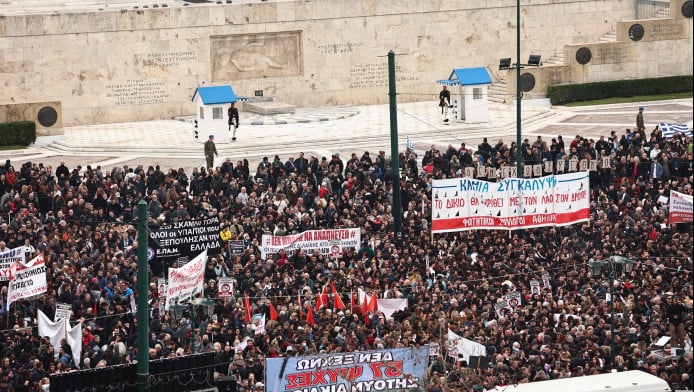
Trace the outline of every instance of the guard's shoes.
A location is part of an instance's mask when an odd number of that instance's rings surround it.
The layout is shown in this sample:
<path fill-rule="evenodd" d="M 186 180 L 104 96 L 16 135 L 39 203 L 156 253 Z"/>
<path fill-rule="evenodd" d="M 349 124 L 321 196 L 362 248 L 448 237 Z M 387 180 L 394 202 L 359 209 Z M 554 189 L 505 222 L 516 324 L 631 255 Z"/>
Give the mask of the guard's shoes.
<path fill-rule="evenodd" d="M 233 136 L 232 141 L 236 141 L 236 137 L 234 137 Z"/>
<path fill-rule="evenodd" d="M 449 122 L 449 119 L 445 119 L 444 122 Z"/>

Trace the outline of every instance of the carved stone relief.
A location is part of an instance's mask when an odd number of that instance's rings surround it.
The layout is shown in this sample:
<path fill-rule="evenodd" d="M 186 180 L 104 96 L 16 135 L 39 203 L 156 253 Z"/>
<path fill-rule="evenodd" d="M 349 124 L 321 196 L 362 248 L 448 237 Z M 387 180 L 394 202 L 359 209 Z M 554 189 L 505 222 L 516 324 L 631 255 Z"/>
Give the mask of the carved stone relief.
<path fill-rule="evenodd" d="M 303 69 L 302 64 L 301 31 L 291 31 L 287 32 L 217 36 L 211 37 L 211 56 L 212 76 L 213 82 L 255 78 L 297 76 L 302 75 Z"/>

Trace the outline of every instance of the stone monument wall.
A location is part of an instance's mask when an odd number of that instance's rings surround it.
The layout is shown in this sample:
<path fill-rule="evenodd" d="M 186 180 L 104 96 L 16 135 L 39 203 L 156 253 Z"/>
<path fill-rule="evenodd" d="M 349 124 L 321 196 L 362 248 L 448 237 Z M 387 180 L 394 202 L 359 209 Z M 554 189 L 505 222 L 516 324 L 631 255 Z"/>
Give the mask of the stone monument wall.
<path fill-rule="evenodd" d="M 691 75 L 694 70 L 692 59 L 694 52 L 693 28 L 691 15 L 685 16 L 684 8 L 687 1 L 691 10 L 691 0 L 670 0 L 670 17 L 666 18 L 618 21 L 616 25 L 616 42 L 592 42 L 569 44 L 563 48 L 565 65 L 552 65 L 537 67 L 529 67 L 522 70 L 521 81 L 522 90 L 524 74 L 534 81 L 533 87 L 524 94 L 524 98 L 545 98 L 549 86 L 557 84 L 570 84 L 608 81 L 612 80 L 653 78 L 669 76 Z M 509 73 L 507 91 L 510 95 L 515 92 L 515 71 Z"/>
<path fill-rule="evenodd" d="M 62 124 L 66 126 L 110 122 L 159 119 L 194 113 L 191 97 L 196 87 L 206 85 L 231 84 L 238 95 L 252 95 L 257 89 L 277 100 L 300 106 L 316 106 L 340 104 L 370 104 L 387 102 L 387 71 L 385 54 L 392 49 L 396 52 L 397 82 L 400 101 L 433 100 L 438 92 L 434 80 L 447 78 L 452 68 L 488 65 L 496 67 L 500 57 L 515 57 L 516 9 L 514 0 L 491 0 L 471 2 L 467 0 L 280 0 L 250 4 L 232 4 L 146 9 L 0 16 L 0 70 L 5 100 L 12 96 L 16 102 L 60 101 L 62 105 Z M 548 58 L 568 43 L 591 42 L 612 29 L 614 22 L 635 17 L 633 0 L 522 0 L 522 63 L 532 53 Z"/>

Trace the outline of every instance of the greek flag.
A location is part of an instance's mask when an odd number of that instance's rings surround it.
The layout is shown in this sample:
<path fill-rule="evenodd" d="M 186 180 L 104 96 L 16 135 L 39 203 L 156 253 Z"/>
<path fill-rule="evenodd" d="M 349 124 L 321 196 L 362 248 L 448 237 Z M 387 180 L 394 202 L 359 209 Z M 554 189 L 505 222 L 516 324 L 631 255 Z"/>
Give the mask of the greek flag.
<path fill-rule="evenodd" d="M 692 137 L 692 132 L 687 125 L 666 123 L 660 122 L 659 126 L 662 131 L 664 138 L 669 139 L 673 138 L 675 135 L 675 133 L 680 133 L 687 137 Z"/>
<path fill-rule="evenodd" d="M 409 151 L 410 150 L 414 151 L 414 145 L 412 141 L 411 141 L 409 137 L 408 136 L 406 143 L 406 147 Z"/>

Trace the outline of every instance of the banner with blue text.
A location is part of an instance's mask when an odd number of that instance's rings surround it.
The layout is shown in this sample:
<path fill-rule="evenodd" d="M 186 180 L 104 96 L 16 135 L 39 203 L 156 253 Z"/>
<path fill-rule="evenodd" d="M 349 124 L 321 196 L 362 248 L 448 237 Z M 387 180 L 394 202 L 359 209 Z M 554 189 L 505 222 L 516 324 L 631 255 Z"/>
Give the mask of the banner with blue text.
<path fill-rule="evenodd" d="M 589 178 L 588 172 L 577 172 L 530 179 L 507 178 L 495 183 L 471 178 L 462 178 L 435 180 L 432 185 L 432 232 L 447 232 L 477 229 L 504 229 L 509 230 L 545 226 L 562 226 L 589 220 L 590 199 Z"/>

